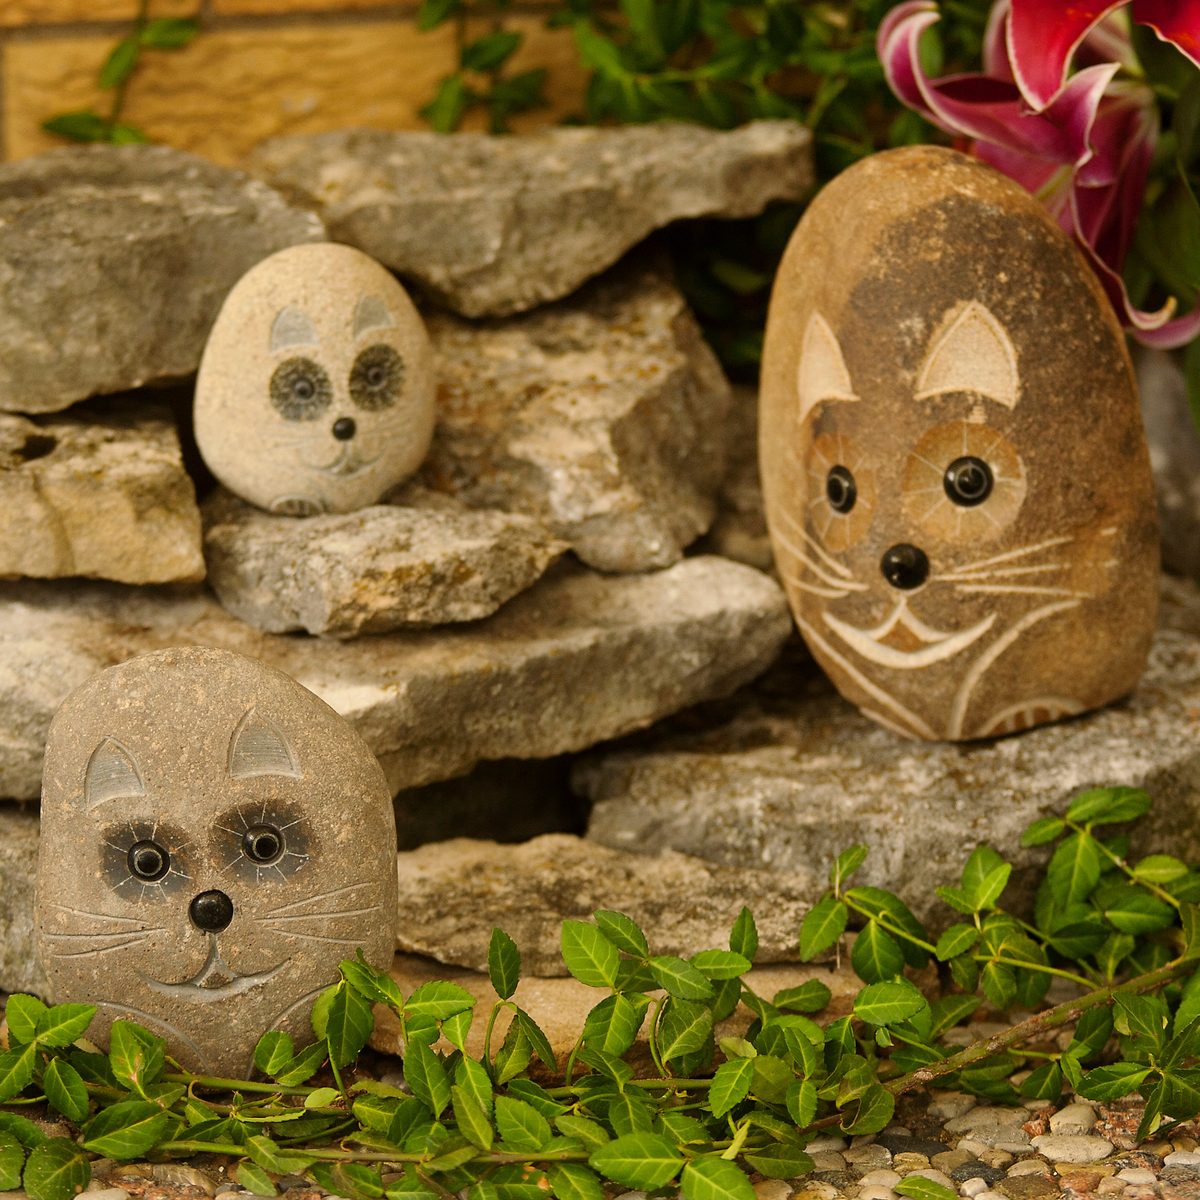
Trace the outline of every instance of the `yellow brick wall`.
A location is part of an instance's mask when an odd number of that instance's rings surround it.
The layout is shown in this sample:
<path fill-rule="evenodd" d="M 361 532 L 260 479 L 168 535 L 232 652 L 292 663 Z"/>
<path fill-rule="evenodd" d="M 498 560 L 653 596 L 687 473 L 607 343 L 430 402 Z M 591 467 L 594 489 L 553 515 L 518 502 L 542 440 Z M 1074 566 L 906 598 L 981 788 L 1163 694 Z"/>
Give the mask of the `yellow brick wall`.
<path fill-rule="evenodd" d="M 418 111 L 430 99 L 439 80 L 456 66 L 453 32 L 449 25 L 428 33 L 417 33 L 414 2 L 381 4 L 378 0 L 152 0 L 151 16 L 198 16 L 202 31 L 185 49 L 147 52 L 129 86 L 122 118 L 143 128 L 151 138 L 233 166 L 267 137 L 364 125 L 389 129 L 425 128 Z M 58 112 L 88 107 L 107 114 L 112 95 L 96 88 L 97 71 L 136 11 L 136 0 L 0 0 L 0 157 L 10 162 L 67 143 L 40 130 L 41 121 Z M 507 13 L 506 26 L 524 32 L 526 42 L 510 62 L 512 71 L 547 66 L 549 107 L 513 118 L 513 129 L 523 133 L 581 110 L 584 80 L 567 31 L 545 29 L 546 9 L 530 3 Z M 480 113 L 464 127 L 484 128 Z"/>

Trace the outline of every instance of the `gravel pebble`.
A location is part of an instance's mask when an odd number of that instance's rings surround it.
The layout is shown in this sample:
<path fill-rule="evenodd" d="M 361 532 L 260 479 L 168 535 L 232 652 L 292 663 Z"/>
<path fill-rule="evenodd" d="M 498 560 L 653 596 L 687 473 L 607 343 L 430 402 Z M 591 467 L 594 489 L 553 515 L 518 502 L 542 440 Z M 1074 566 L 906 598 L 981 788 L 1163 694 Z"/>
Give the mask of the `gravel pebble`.
<path fill-rule="evenodd" d="M 794 1190 L 793 1185 L 788 1181 L 777 1179 L 767 1179 L 754 1184 L 753 1187 L 757 1200 L 789 1200 Z"/>
<path fill-rule="evenodd" d="M 1007 1172 L 1007 1178 L 1013 1178 L 1030 1175 L 1052 1175 L 1052 1169 L 1046 1161 L 1036 1158 L 1032 1158 L 1016 1162 Z"/>
<path fill-rule="evenodd" d="M 967 1197 L 975 1197 L 984 1192 L 989 1191 L 989 1185 L 983 1178 L 977 1177 L 963 1181 L 960 1187 L 960 1194 Z"/>
<path fill-rule="evenodd" d="M 942 1172 L 932 1168 L 923 1168 L 909 1173 L 908 1177 L 917 1176 L 932 1180 L 948 1188 L 952 1191 L 956 1191 L 955 1182 Z"/>
<path fill-rule="evenodd" d="M 982 1154 L 987 1152 L 991 1148 L 986 1142 L 971 1137 L 960 1140 L 957 1144 L 957 1149 L 970 1155 L 974 1158 L 979 1158 Z"/>
<path fill-rule="evenodd" d="M 1042 1155 L 1051 1161 L 1057 1163 L 1087 1164 L 1096 1162 L 1108 1156 L 1113 1150 L 1112 1144 L 1106 1140 L 1099 1137 L 1050 1134 L 1034 1138 L 1032 1143 Z"/>
<path fill-rule="evenodd" d="M 1096 1188 L 1096 1194 L 1101 1195 L 1115 1194 L 1124 1191 L 1125 1187 L 1124 1181 L 1114 1176 L 1102 1178 Z"/>
<path fill-rule="evenodd" d="M 953 1179 L 960 1181 L 976 1178 L 983 1179 L 986 1184 L 990 1185 L 1005 1177 L 1005 1171 L 976 1160 L 969 1160 L 948 1171 Z"/>
<path fill-rule="evenodd" d="M 946 1121 L 958 1119 L 977 1107 L 978 1103 L 975 1097 L 956 1091 L 935 1092 L 926 1112 L 930 1119 Z"/>
<path fill-rule="evenodd" d="M 1132 1184 L 1152 1185 L 1157 1182 L 1157 1177 L 1154 1172 L 1144 1168 L 1127 1168 L 1118 1172 L 1116 1177 Z"/>
<path fill-rule="evenodd" d="M 1183 1166 L 1200 1165 L 1200 1151 L 1187 1151 L 1175 1150 L 1164 1157 L 1163 1161 L 1165 1166 Z"/>
<path fill-rule="evenodd" d="M 963 1164 L 973 1161 L 970 1155 L 963 1151 L 955 1150 L 946 1150 L 930 1157 L 930 1165 L 956 1178 L 952 1173 Z"/>
<path fill-rule="evenodd" d="M 810 1146 L 808 1150 L 813 1160 L 815 1171 L 820 1172 L 824 1171 L 845 1172 L 847 1164 L 845 1159 L 841 1154 L 834 1151 L 824 1151 L 813 1153 Z"/>
<path fill-rule="evenodd" d="M 870 1186 L 875 1185 L 887 1188 L 894 1188 L 901 1179 L 901 1175 L 894 1170 L 875 1170 L 863 1176 L 859 1183 L 863 1186 Z"/>
<path fill-rule="evenodd" d="M 89 1200 L 129 1200 L 129 1193 L 118 1187 L 107 1187 L 101 1186 L 93 1190 L 89 1186 L 84 1193 L 89 1196 Z"/>
<path fill-rule="evenodd" d="M 979 1193 L 975 1200 L 1008 1200 L 1008 1198 L 1002 1194 L 991 1190 Z"/>
<path fill-rule="evenodd" d="M 890 1188 L 884 1187 L 880 1185 L 868 1185 L 860 1189 L 859 1196 L 859 1200 L 898 1200 L 897 1193 Z"/>
<path fill-rule="evenodd" d="M 928 1168 L 931 1164 L 928 1156 L 923 1154 L 907 1153 L 902 1153 L 894 1156 L 891 1166 L 902 1175 L 906 1175 L 920 1169 Z"/>
<path fill-rule="evenodd" d="M 1026 1118 L 1026 1109 L 998 1106 L 977 1107 L 961 1116 L 948 1121 L 944 1129 L 951 1134 L 972 1132 L 977 1130 L 992 1129 L 1002 1125 L 1019 1127 Z"/>
<path fill-rule="evenodd" d="M 818 1136 L 809 1142 L 806 1149 L 810 1154 L 834 1151 L 843 1151 L 848 1147 L 844 1138 L 830 1136 Z"/>
<path fill-rule="evenodd" d="M 1073 1135 L 1088 1134 L 1096 1124 L 1097 1117 L 1094 1109 L 1088 1104 L 1077 1102 L 1064 1107 L 1049 1117 L 1049 1128 L 1053 1134 Z"/>

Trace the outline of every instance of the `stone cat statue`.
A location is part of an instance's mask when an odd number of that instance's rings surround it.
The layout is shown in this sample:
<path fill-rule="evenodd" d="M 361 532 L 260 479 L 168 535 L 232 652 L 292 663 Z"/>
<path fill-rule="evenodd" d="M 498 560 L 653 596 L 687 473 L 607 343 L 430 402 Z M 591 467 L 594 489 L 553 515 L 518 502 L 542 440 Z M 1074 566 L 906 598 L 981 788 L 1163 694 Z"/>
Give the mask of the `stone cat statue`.
<path fill-rule="evenodd" d="M 774 284 L 765 342 L 760 405 L 760 458 L 771 542 L 794 614 L 810 650 L 845 697 L 878 723 L 907 737 L 956 741 L 1005 734 L 1093 709 L 1129 693 L 1141 676 L 1155 628 L 1158 588 L 1157 516 L 1149 459 L 1125 339 L 1097 280 L 1074 244 L 1032 196 L 993 169 L 948 149 L 916 147 L 877 154 L 842 173 L 814 200 L 794 233 Z"/>
<path fill-rule="evenodd" d="M 134 1021 L 167 1040 L 167 1052 L 192 1071 L 225 1077 L 247 1077 L 256 1041 L 266 1030 L 283 1029 L 300 1046 L 313 1041 L 309 1018 L 314 1001 L 338 976 L 338 963 L 362 948 L 367 962 L 384 969 L 393 962 L 396 917 L 396 835 L 390 791 L 375 758 L 352 726 L 310 692 L 273 668 L 224 650 L 189 647 L 158 651 L 107 669 L 69 694 L 52 721 L 45 756 L 36 912 L 37 945 L 55 1002 L 96 1003 L 99 1012 L 87 1036 L 103 1043 L 114 1019 Z"/>

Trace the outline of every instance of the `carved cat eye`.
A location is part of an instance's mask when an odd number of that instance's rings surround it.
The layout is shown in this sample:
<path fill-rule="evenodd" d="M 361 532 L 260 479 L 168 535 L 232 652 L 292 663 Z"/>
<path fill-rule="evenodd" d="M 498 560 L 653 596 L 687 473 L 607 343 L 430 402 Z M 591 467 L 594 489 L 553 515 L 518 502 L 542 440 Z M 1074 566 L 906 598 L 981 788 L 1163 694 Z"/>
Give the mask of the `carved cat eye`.
<path fill-rule="evenodd" d="M 146 839 L 134 843 L 128 851 L 127 860 L 129 871 L 139 879 L 148 882 L 156 882 L 164 878 L 170 870 L 171 861 L 169 852 L 155 841 Z"/>
<path fill-rule="evenodd" d="M 986 462 L 974 456 L 965 456 L 955 460 L 947 467 L 943 479 L 945 493 L 953 503 L 963 507 L 974 507 L 984 502 L 991 494 L 994 484 L 993 472 Z"/>
<path fill-rule="evenodd" d="M 857 498 L 857 487 L 853 474 L 843 465 L 835 465 L 829 470 L 826 480 L 826 495 L 831 508 L 842 515 L 847 514 L 854 508 Z"/>
<path fill-rule="evenodd" d="M 308 421 L 317 419 L 332 403 L 333 391 L 328 375 L 320 365 L 311 359 L 302 356 L 287 359 L 278 366 L 272 375 L 269 387 L 272 406 L 288 421 Z"/>
<path fill-rule="evenodd" d="M 242 849 L 247 858 L 256 863 L 266 865 L 276 862 L 284 852 L 284 838 L 282 832 L 271 824 L 259 824 L 252 827 L 246 831 L 242 839 Z"/>
<path fill-rule="evenodd" d="M 349 385 L 352 400 L 361 409 L 368 411 L 378 411 L 391 406 L 399 396 L 403 386 L 406 372 L 404 361 L 394 348 L 383 343 L 366 347 L 358 354 L 350 374 Z"/>

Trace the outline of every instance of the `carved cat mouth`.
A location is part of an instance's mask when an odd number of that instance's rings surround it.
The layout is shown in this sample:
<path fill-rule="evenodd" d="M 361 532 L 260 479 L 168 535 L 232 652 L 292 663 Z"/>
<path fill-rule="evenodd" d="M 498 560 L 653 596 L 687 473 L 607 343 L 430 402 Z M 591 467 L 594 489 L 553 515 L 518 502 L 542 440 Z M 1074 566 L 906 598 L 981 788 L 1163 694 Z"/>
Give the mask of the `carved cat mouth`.
<path fill-rule="evenodd" d="M 339 478 L 353 478 L 375 464 L 381 455 L 369 460 L 363 459 L 359 454 L 356 448 L 352 446 L 346 446 L 332 464 L 316 468 L 322 473 L 329 474 Z"/>
<path fill-rule="evenodd" d="M 153 978 L 140 971 L 136 972 L 153 991 L 180 1002 L 205 1004 L 244 994 L 264 985 L 276 976 L 291 960 L 287 959 L 264 971 L 250 975 L 239 975 L 224 963 L 218 948 L 216 935 L 209 934 L 210 949 L 205 964 L 192 978 L 178 983 L 170 983 Z"/>
<path fill-rule="evenodd" d="M 852 649 L 862 657 L 878 665 L 898 669 L 919 669 L 950 659 L 973 644 L 991 628 L 998 615 L 994 612 L 968 629 L 957 631 L 943 631 L 935 629 L 922 622 L 909 611 L 907 598 L 901 598 L 884 622 L 872 629 L 862 630 L 839 619 L 825 609 L 821 614 L 825 624 Z M 909 650 L 886 644 L 887 640 L 902 630 L 923 645 Z"/>

